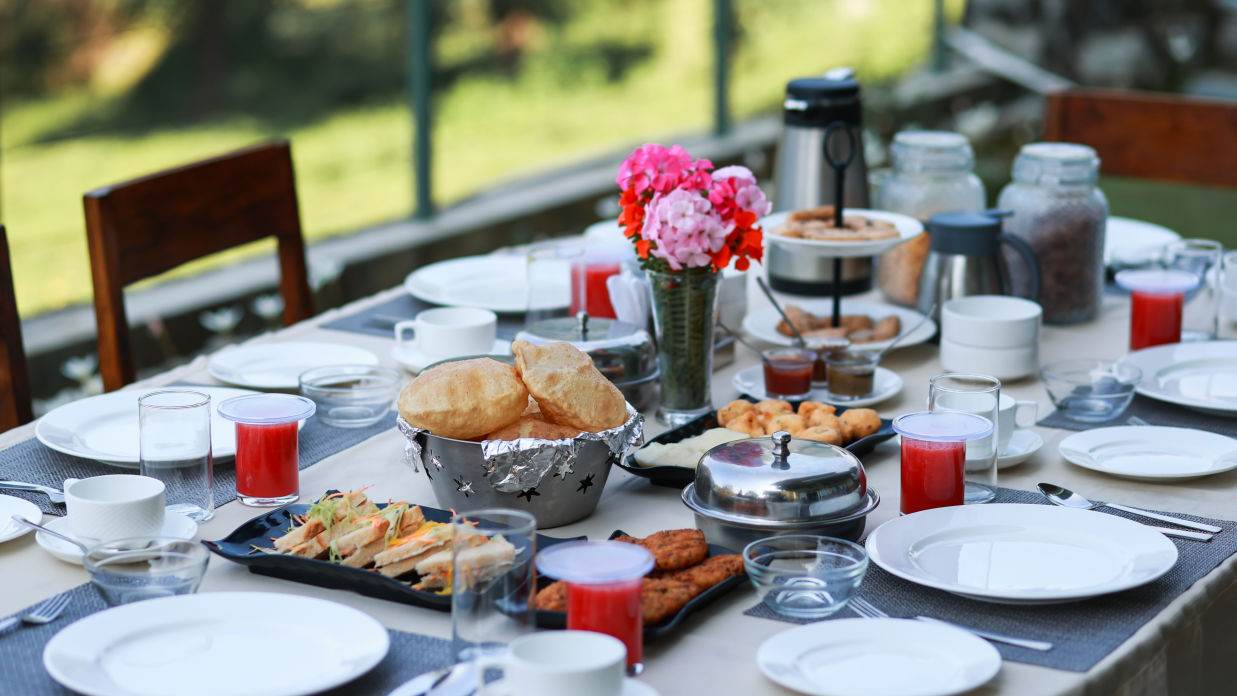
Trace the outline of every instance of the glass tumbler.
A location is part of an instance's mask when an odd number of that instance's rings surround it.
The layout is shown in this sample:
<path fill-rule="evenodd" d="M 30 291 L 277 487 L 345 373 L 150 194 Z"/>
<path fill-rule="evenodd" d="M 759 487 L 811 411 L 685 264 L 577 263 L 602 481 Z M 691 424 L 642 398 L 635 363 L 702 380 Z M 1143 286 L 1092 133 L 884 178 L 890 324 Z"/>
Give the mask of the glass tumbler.
<path fill-rule="evenodd" d="M 200 523 L 211 519 L 214 513 L 211 426 L 211 400 L 209 395 L 191 390 L 168 389 L 149 393 L 138 398 L 139 434 L 139 474 L 160 480 L 166 485 L 166 511 L 185 515 Z"/>
<path fill-rule="evenodd" d="M 1217 241 L 1202 239 L 1185 239 L 1169 244 L 1165 250 L 1165 264 L 1168 269 L 1188 272 L 1197 278 L 1197 286 L 1186 292 L 1182 320 L 1181 341 L 1201 341 L 1214 339 L 1217 334 L 1216 317 L 1219 298 L 1213 275 L 1221 260 L 1223 253 L 1223 245 Z"/>
<path fill-rule="evenodd" d="M 960 373 L 947 373 L 933 377 L 930 382 L 928 405 L 929 411 L 942 411 L 968 413 L 984 418 L 992 426 L 986 435 L 967 438 L 965 444 L 965 504 L 988 503 L 995 497 L 997 481 L 998 435 L 1000 380 L 988 375 Z"/>
<path fill-rule="evenodd" d="M 553 318 L 568 316 L 573 303 L 579 298 L 587 305 L 587 274 L 573 272 L 573 267 L 585 262 L 585 249 L 582 245 L 557 242 L 546 242 L 528 247 L 526 251 L 526 266 L 525 287 L 526 325 Z"/>
<path fill-rule="evenodd" d="M 630 675 L 640 674 L 643 667 L 643 625 L 641 599 L 643 576 L 652 569 L 654 562 L 652 554 L 641 546 L 617 541 L 588 541 L 557 544 L 543 551 L 537 558 L 537 566 L 542 574 L 567 582 L 567 629 L 605 633 L 621 640 L 627 648 L 627 670 Z"/>
<path fill-rule="evenodd" d="M 534 614 L 530 607 L 535 590 L 536 520 L 530 513 L 513 509 L 491 508 L 455 514 L 452 519 L 452 590 L 451 601 L 452 647 L 455 661 L 473 661 L 479 682 L 479 693 L 483 693 L 488 671 L 500 668 L 509 643 L 533 631 Z"/>
<path fill-rule="evenodd" d="M 1185 295 L 1199 284 L 1199 278 L 1184 270 L 1126 270 L 1116 274 L 1115 281 L 1118 286 L 1130 291 L 1131 309 L 1129 347 L 1131 351 L 1158 345 L 1180 342 L 1182 337 L 1182 321 Z"/>
<path fill-rule="evenodd" d="M 908 514 L 933 508 L 964 504 L 966 487 L 964 479 L 969 441 L 993 436 L 994 422 L 973 414 L 948 411 L 927 411 L 901 415 L 893 421 L 893 429 L 901 435 L 901 513 Z"/>
<path fill-rule="evenodd" d="M 312 416 L 316 409 L 315 402 L 304 397 L 284 394 L 254 394 L 227 399 L 220 404 L 219 412 L 222 417 L 235 422 L 237 449 L 235 468 L 237 495 L 242 504 L 259 507 L 278 507 L 297 500 L 299 496 L 299 467 L 298 436 L 299 422 Z"/>
<path fill-rule="evenodd" d="M 1219 300 L 1217 308 L 1217 337 L 1223 339 L 1237 339 L 1237 251 L 1229 251 L 1222 257 L 1221 266 L 1218 278 L 1218 288 Z"/>

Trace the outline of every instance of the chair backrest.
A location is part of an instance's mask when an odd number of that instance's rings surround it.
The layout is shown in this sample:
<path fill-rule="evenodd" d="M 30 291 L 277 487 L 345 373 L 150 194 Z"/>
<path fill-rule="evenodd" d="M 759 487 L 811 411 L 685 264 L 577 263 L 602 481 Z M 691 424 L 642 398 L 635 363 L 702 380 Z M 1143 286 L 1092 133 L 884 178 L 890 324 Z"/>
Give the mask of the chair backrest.
<path fill-rule="evenodd" d="M 29 422 L 33 418 L 30 384 L 19 316 L 16 303 L 9 250 L 5 228 L 0 224 L 0 430 L 5 430 Z"/>
<path fill-rule="evenodd" d="M 1043 140 L 1081 143 L 1095 148 L 1101 160 L 1101 172 L 1105 174 L 1237 189 L 1237 106 L 1237 102 L 1199 99 L 1160 94 L 1093 89 L 1070 89 L 1047 95 Z"/>
<path fill-rule="evenodd" d="M 192 260 L 267 237 L 277 238 L 281 277 L 280 288 L 285 304 L 283 319 L 286 326 L 313 315 L 289 142 L 279 140 L 85 193 L 84 203 L 98 333 L 99 362 L 105 389 L 111 391 L 133 381 L 136 375 L 131 336 L 123 299 L 124 286 L 154 276 Z"/>

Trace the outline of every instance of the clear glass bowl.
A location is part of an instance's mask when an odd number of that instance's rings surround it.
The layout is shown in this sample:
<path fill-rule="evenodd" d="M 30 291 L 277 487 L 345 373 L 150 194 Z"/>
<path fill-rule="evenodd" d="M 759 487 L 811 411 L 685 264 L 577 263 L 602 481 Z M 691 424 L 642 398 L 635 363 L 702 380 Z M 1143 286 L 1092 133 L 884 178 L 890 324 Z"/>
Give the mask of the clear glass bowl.
<path fill-rule="evenodd" d="M 1104 359 L 1071 359 L 1046 365 L 1041 368 L 1040 375 L 1052 403 L 1063 416 L 1081 422 L 1101 422 L 1120 417 L 1130 404 L 1142 374 L 1138 368 Z"/>
<path fill-rule="evenodd" d="M 196 593 L 208 564 L 209 553 L 205 547 L 194 541 L 162 537 L 136 537 L 105 542 L 91 547 L 83 557 L 83 565 L 89 574 L 93 585 L 107 604 L 113 606 L 154 598 Z"/>
<path fill-rule="evenodd" d="M 364 427 L 378 422 L 389 412 L 402 384 L 402 373 L 393 369 L 372 365 L 337 365 L 311 369 L 301 374 L 299 380 L 301 394 L 315 402 L 319 419 L 328 425 L 345 428 Z"/>
<path fill-rule="evenodd" d="M 753 541 L 744 548 L 743 557 L 746 572 L 761 598 L 774 611 L 791 617 L 812 619 L 826 617 L 842 609 L 856 592 L 866 572 L 869 561 L 866 550 L 858 544 L 840 539 L 815 535 L 783 535 Z"/>

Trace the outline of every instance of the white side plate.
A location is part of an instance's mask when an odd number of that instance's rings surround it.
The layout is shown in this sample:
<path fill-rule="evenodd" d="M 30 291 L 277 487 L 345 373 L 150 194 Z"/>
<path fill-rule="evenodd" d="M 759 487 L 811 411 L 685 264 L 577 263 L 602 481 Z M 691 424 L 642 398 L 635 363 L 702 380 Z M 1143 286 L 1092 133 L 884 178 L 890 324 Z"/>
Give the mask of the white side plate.
<path fill-rule="evenodd" d="M 1045 604 L 1072 601 L 1116 592 L 1151 582 L 1170 570 L 1177 560 L 1177 547 L 1164 535 L 1136 522 L 1099 512 L 1033 504 L 991 504 L 935 508 L 895 518 L 878 527 L 865 541 L 872 562 L 889 572 L 911 582 L 979 600 L 1016 604 Z"/>
<path fill-rule="evenodd" d="M 914 310 L 885 304 L 864 302 L 842 299 L 842 315 L 867 315 L 877 321 L 891 315 L 898 315 L 901 327 L 899 336 L 905 336 L 897 346 L 899 348 L 922 343 L 932 338 L 938 328 L 931 318 L 915 328 L 924 315 Z M 773 344 L 791 346 L 795 344 L 795 339 L 784 335 L 776 330 L 782 319 L 775 308 L 766 306 L 762 309 L 749 312 L 745 317 L 742 324 L 743 330 L 755 337 Z M 832 301 L 825 299 L 796 299 L 793 304 L 813 314 L 820 316 L 832 315 Z M 855 348 L 861 350 L 879 350 L 889 345 L 893 339 L 885 341 L 855 344 Z"/>
<path fill-rule="evenodd" d="M 494 254 L 453 259 L 428 265 L 418 269 L 406 277 L 404 286 L 411 295 L 425 302 L 440 305 L 482 308 L 497 312 L 519 313 L 528 310 L 527 262 L 525 254 Z M 569 273 L 553 274 L 555 283 L 559 286 L 538 291 L 539 298 L 565 298 L 562 302 L 547 300 L 533 309 L 555 309 L 568 306 L 571 296 Z"/>
<path fill-rule="evenodd" d="M 82 565 L 82 551 L 76 546 L 66 541 L 42 531 L 37 531 L 35 538 L 40 547 L 59 560 L 76 565 Z M 196 522 L 183 514 L 169 512 L 165 514 L 163 527 L 158 536 L 190 540 L 197 534 L 198 526 Z M 48 529 L 72 538 L 78 538 L 72 531 L 65 517 L 52 517 L 43 525 Z M 88 548 L 96 541 L 91 540 L 82 540 Z"/>
<path fill-rule="evenodd" d="M 1124 478 L 1154 481 L 1191 479 L 1237 469 L 1237 440 L 1211 432 L 1188 428 L 1153 426 L 1117 426 L 1083 431 L 1064 438 L 1058 446 L 1059 453 L 1068 461 L 1084 468 Z"/>
<path fill-rule="evenodd" d="M 362 675 L 378 664 L 389 650 L 389 636 L 381 624 L 364 613 L 333 602 L 290 594 L 239 592 L 215 592 L 153 599 L 115 607 L 80 619 L 57 633 L 45 646 L 42 662 L 52 678 L 67 688 L 92 696 L 153 696 L 157 694 L 176 694 L 180 696 L 301 696 L 327 690 Z"/>
<path fill-rule="evenodd" d="M 1021 428 L 1013 433 L 1006 449 L 998 454 L 998 470 L 1002 470 L 1022 463 L 1030 459 L 1035 453 L 1041 449 L 1044 443 L 1042 436 L 1032 430 Z"/>
<path fill-rule="evenodd" d="M 856 216 L 889 222 L 895 225 L 900 236 L 886 239 L 866 241 L 832 241 L 787 237 L 772 232 L 787 219 L 789 212 L 777 212 L 760 220 L 766 245 L 772 244 L 788 248 L 792 251 L 820 256 L 839 257 L 850 257 L 873 256 L 886 252 L 896 246 L 917 236 L 923 232 L 923 224 L 911 216 L 883 211 L 846 208 L 843 213 L 845 217 Z"/>
<path fill-rule="evenodd" d="M 12 516 L 16 515 L 38 524 L 43 520 L 43 514 L 37 505 L 23 499 L 6 495 L 0 495 L 0 543 L 20 537 L 31 531 L 31 528 L 12 520 Z"/>
<path fill-rule="evenodd" d="M 1155 399 L 1223 415 L 1237 414 L 1237 341 L 1201 341 L 1156 346 L 1129 353 L 1120 363 L 1140 368 L 1143 377 L 1136 388 L 1137 393 Z"/>
<path fill-rule="evenodd" d="M 757 662 L 765 676 L 783 686 L 813 696 L 946 696 L 969 691 L 990 681 L 1001 668 L 1001 657 L 997 650 L 983 640 L 961 629 L 906 619 L 840 619 L 810 624 L 784 631 L 766 640 L 757 651 Z"/>
<path fill-rule="evenodd" d="M 903 382 L 900 376 L 888 369 L 877 367 L 874 375 L 873 394 L 857 399 L 843 401 L 829 399 L 826 388 L 812 389 L 806 399 L 852 408 L 866 407 L 893 397 L 901 391 Z M 740 371 L 732 377 L 732 385 L 737 390 L 759 400 L 767 398 L 781 398 L 768 396 L 765 391 L 763 369 L 760 364 Z"/>
<path fill-rule="evenodd" d="M 1107 265 L 1120 267 L 1145 264 L 1156 259 L 1160 251 L 1165 245 L 1180 239 L 1180 234 L 1157 224 L 1126 218 L 1109 216 L 1106 223 L 1104 258 Z"/>
<path fill-rule="evenodd" d="M 271 389 L 294 390 L 299 388 L 299 375 L 309 369 L 334 365 L 373 365 L 379 362 L 378 356 L 368 350 L 348 345 L 320 342 L 276 342 L 244 345 L 223 350 L 213 355 L 208 364 L 208 372 L 215 378 L 224 382 L 254 389 Z"/>

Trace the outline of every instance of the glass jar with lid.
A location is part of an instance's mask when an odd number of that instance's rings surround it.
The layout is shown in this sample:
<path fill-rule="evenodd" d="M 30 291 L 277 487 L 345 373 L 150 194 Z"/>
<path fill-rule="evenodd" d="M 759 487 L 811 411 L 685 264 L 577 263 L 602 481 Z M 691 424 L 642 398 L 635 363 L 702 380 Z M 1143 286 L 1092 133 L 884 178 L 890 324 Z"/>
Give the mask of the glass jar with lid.
<path fill-rule="evenodd" d="M 1031 144 L 1023 147 L 1013 164 L 1012 181 L 1001 192 L 997 206 L 1013 213 L 1005 222 L 1005 230 L 1026 240 L 1036 253 L 1041 267 L 1042 285 L 1040 300 L 1044 322 L 1065 324 L 1087 321 L 1097 316 L 1101 304 L 1104 279 L 1103 251 L 1108 204 L 1103 192 L 1096 186 L 1100 161 L 1093 149 L 1084 145 L 1052 142 Z M 1015 264 L 1010 264 L 1014 295 L 1026 289 L 1027 280 Z"/>
<path fill-rule="evenodd" d="M 893 170 L 881 180 L 876 189 L 876 209 L 909 215 L 925 222 L 935 213 L 958 210 L 979 211 L 985 207 L 985 191 L 981 180 L 973 173 L 974 157 L 970 144 L 962 134 L 945 131 L 902 131 L 895 136 L 891 149 Z M 877 274 L 878 286 L 891 301 L 908 306 L 916 306 L 919 276 L 930 245 L 929 235 L 924 234 L 895 248 L 881 257 Z"/>

